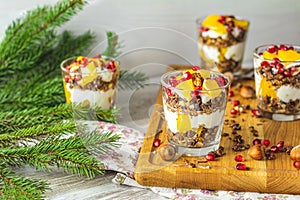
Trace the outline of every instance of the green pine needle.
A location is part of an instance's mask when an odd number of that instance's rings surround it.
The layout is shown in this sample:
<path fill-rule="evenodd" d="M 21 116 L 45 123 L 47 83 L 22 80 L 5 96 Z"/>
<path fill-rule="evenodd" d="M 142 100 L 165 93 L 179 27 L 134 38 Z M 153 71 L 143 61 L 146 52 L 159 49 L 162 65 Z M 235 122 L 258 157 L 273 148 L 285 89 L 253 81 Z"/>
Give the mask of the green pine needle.
<path fill-rule="evenodd" d="M 120 73 L 120 75 L 118 87 L 122 90 L 131 89 L 131 90 L 136 89 L 143 88 L 145 84 L 145 83 L 148 79 L 148 78 L 144 73 L 135 71 L 121 70 Z"/>
<path fill-rule="evenodd" d="M 78 123 L 79 120 L 98 120 L 116 123 L 118 116 L 118 109 L 103 110 L 99 107 L 91 108 L 79 105 L 66 104 L 63 88 L 60 64 L 63 60 L 73 56 L 82 55 L 89 51 L 96 37 L 90 31 L 80 35 L 75 35 L 69 31 L 57 33 L 56 28 L 61 26 L 79 12 L 87 2 L 80 0 L 61 0 L 52 6 L 46 5 L 27 12 L 25 16 L 12 22 L 5 32 L 5 36 L 0 43 L 0 158 L 0 199 L 45 199 L 45 190 L 50 189 L 44 181 L 24 177 L 12 172 L 12 167 L 21 167 L 25 165 L 29 165 L 37 169 L 50 171 L 54 165 L 64 170 L 65 172 L 91 178 L 98 174 L 103 174 L 104 164 L 94 156 L 104 154 L 114 149 L 118 148 L 120 136 L 112 133 L 99 130 L 90 131 Z M 142 72 L 121 71 L 119 89 L 134 89 L 143 87 L 147 78 Z M 117 33 L 107 31 L 107 47 L 103 55 L 115 58 L 120 54 L 120 46 Z"/>

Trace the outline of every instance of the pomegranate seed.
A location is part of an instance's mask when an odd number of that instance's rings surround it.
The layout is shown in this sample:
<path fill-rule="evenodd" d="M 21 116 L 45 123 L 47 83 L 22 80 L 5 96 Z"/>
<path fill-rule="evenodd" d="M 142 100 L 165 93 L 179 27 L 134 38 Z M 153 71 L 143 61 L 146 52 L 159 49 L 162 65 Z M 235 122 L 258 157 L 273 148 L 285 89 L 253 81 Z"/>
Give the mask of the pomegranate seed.
<path fill-rule="evenodd" d="M 269 63 L 269 66 L 272 67 L 276 67 L 277 63 L 276 61 L 273 61 Z"/>
<path fill-rule="evenodd" d="M 75 75 L 74 80 L 74 81 L 78 82 L 77 81 L 81 80 L 81 77 L 77 75 Z"/>
<path fill-rule="evenodd" d="M 252 112 L 252 114 L 259 117 L 260 115 L 261 117 L 261 112 L 257 109 L 253 109 Z"/>
<path fill-rule="evenodd" d="M 101 58 L 101 55 L 99 54 L 95 54 L 97 55 L 93 56 L 93 58 Z"/>
<path fill-rule="evenodd" d="M 272 59 L 275 61 L 280 62 L 280 59 L 276 57 Z"/>
<path fill-rule="evenodd" d="M 262 63 L 261 61 L 261 66 L 264 66 L 262 67 L 267 66 L 269 65 L 268 61 L 263 61 Z"/>
<path fill-rule="evenodd" d="M 156 138 L 153 143 L 153 147 L 159 147 L 161 143 L 160 139 Z"/>
<path fill-rule="evenodd" d="M 270 145 L 270 141 L 266 139 L 264 139 L 263 141 L 262 139 L 262 144 L 267 147 Z"/>
<path fill-rule="evenodd" d="M 230 114 L 235 115 L 239 114 L 238 113 L 238 110 L 237 110 L 233 108 L 230 110 Z"/>
<path fill-rule="evenodd" d="M 189 71 L 185 73 L 184 72 L 183 77 L 187 80 L 192 79 L 192 75 Z"/>
<path fill-rule="evenodd" d="M 65 69 L 68 71 L 70 71 L 71 67 L 69 66 L 68 65 Z"/>
<path fill-rule="evenodd" d="M 288 77 L 292 75 L 291 74 L 290 72 L 285 70 L 283 73 L 284 75 Z"/>
<path fill-rule="evenodd" d="M 294 50 L 294 48 L 295 47 L 292 46 L 288 47 L 288 50 Z"/>
<path fill-rule="evenodd" d="M 233 106 L 237 106 L 240 105 L 240 101 L 238 100 L 234 100 L 233 102 Z"/>
<path fill-rule="evenodd" d="M 239 170 L 249 170 L 249 169 L 246 165 L 242 163 L 238 163 L 236 166 L 236 169 Z"/>
<path fill-rule="evenodd" d="M 215 78 L 216 81 L 220 87 L 225 86 L 226 85 L 226 81 L 225 78 L 221 77 L 217 77 L 219 78 Z"/>
<path fill-rule="evenodd" d="M 191 91 L 191 96 L 195 99 L 199 96 L 199 92 L 197 91 Z"/>
<path fill-rule="evenodd" d="M 174 94 L 172 90 L 168 88 L 166 90 L 167 95 L 170 96 L 174 96 Z"/>
<path fill-rule="evenodd" d="M 256 138 L 257 139 L 254 139 L 252 143 L 253 143 L 253 145 L 261 144 L 261 140 Z"/>
<path fill-rule="evenodd" d="M 278 69 L 282 69 L 284 67 L 282 63 L 277 63 L 276 68 Z"/>
<path fill-rule="evenodd" d="M 240 155 L 236 155 L 238 156 L 235 156 L 235 161 L 237 162 L 241 162 L 245 161 L 245 160 L 244 156 Z"/>
<path fill-rule="evenodd" d="M 201 27 L 199 28 L 200 32 L 205 32 L 209 30 L 209 28 L 207 27 Z"/>
<path fill-rule="evenodd" d="M 179 81 L 177 81 L 175 76 L 174 76 L 170 77 L 170 78 L 169 82 L 172 87 L 174 87 L 179 84 Z"/>
<path fill-rule="evenodd" d="M 294 161 L 293 166 L 297 169 L 299 170 L 300 168 L 300 162 L 298 161 Z"/>
<path fill-rule="evenodd" d="M 217 21 L 223 24 L 225 21 L 226 17 L 224 16 L 220 16 L 219 20 Z"/>
<path fill-rule="evenodd" d="M 279 150 L 283 148 L 284 146 L 284 141 L 279 141 L 277 145 L 275 146 L 277 146 Z"/>
<path fill-rule="evenodd" d="M 281 49 L 279 50 L 286 50 L 284 51 L 288 50 L 288 47 L 286 45 L 282 44 L 281 44 L 279 48 Z"/>
<path fill-rule="evenodd" d="M 291 66 L 293 67 L 290 67 L 290 70 L 292 73 L 298 70 L 297 69 L 295 66 Z"/>
<path fill-rule="evenodd" d="M 283 74 L 285 70 L 283 68 L 279 68 L 278 71 L 279 74 Z"/>
<path fill-rule="evenodd" d="M 107 69 L 109 69 L 113 71 L 115 71 L 116 65 L 115 67 L 115 62 L 114 61 L 110 61 L 107 65 L 107 67 L 106 65 Z"/>
<path fill-rule="evenodd" d="M 195 71 L 202 69 L 198 66 L 193 66 L 192 69 L 194 71 Z"/>
<path fill-rule="evenodd" d="M 228 97 L 233 97 L 234 96 L 234 92 L 232 91 L 231 90 L 228 94 Z"/>
<path fill-rule="evenodd" d="M 279 152 L 279 150 L 277 146 L 272 146 L 270 149 L 271 152 L 275 153 Z"/>
<path fill-rule="evenodd" d="M 206 156 L 206 160 L 209 161 L 214 161 L 215 159 L 215 154 L 213 153 L 208 153 Z"/>
<path fill-rule="evenodd" d="M 278 49 L 276 45 L 272 45 L 271 47 L 270 45 L 267 49 L 268 52 L 271 53 L 276 53 Z"/>
<path fill-rule="evenodd" d="M 70 79 L 70 76 L 65 76 L 65 78 L 64 78 L 66 83 L 68 83 Z"/>
<path fill-rule="evenodd" d="M 202 87 L 201 86 L 197 86 L 196 88 L 195 86 L 195 90 L 200 91 L 198 90 L 202 90 Z"/>

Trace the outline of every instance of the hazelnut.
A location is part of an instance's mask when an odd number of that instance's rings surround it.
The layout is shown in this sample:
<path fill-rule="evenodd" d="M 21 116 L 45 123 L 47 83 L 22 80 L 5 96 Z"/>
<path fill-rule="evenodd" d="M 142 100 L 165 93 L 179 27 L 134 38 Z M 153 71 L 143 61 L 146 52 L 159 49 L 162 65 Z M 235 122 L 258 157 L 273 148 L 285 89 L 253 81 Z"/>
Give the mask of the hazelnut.
<path fill-rule="evenodd" d="M 174 146 L 170 144 L 164 144 L 160 146 L 157 151 L 158 151 L 158 152 L 162 159 L 166 161 L 170 161 L 174 159 L 176 154 L 176 150 Z"/>
<path fill-rule="evenodd" d="M 295 161 L 300 162 L 300 145 L 298 145 L 294 147 L 293 148 L 290 153 L 290 158 Z"/>
<path fill-rule="evenodd" d="M 249 148 L 248 153 L 248 155 L 252 158 L 256 160 L 260 160 L 264 158 L 265 154 L 264 150 L 261 144 L 257 144 Z"/>
<path fill-rule="evenodd" d="M 253 87 L 249 86 L 242 86 L 240 89 L 240 95 L 244 98 L 254 98 L 255 96 L 255 89 L 254 91 Z"/>

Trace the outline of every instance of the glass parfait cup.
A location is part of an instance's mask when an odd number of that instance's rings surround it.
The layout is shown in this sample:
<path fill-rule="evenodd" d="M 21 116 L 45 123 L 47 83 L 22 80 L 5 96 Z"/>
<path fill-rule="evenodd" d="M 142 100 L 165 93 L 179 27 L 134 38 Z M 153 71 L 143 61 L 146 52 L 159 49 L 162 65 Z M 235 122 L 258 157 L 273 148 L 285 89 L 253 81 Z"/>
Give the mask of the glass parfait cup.
<path fill-rule="evenodd" d="M 81 56 L 68 58 L 61 63 L 62 77 L 66 100 L 67 103 L 72 103 L 76 105 L 80 104 L 87 107 L 98 107 L 105 110 L 113 108 L 115 105 L 117 93 L 117 86 L 119 78 L 119 63 L 114 59 L 102 56 L 101 55 L 91 58 Z"/>
<path fill-rule="evenodd" d="M 206 70 L 184 70 L 180 71 L 172 71 L 165 74 L 161 77 L 163 106 L 166 125 L 166 134 L 169 143 L 175 146 L 178 154 L 186 154 L 194 156 L 203 156 L 210 152 L 218 149 L 219 147 L 225 112 L 226 108 L 227 96 L 230 85 L 230 81 L 228 77 L 218 72 Z"/>
<path fill-rule="evenodd" d="M 226 73 L 239 74 L 241 69 L 245 48 L 247 36 L 249 25 L 249 21 L 236 17 L 232 15 L 221 15 L 213 14 L 206 17 L 200 18 L 196 21 L 198 28 L 198 48 L 201 61 L 200 65 L 208 69 L 218 71 L 222 73 Z"/>
<path fill-rule="evenodd" d="M 254 51 L 253 59 L 254 65 L 255 82 L 257 102 L 257 108 L 261 111 L 263 116 L 278 121 L 290 121 L 300 119 L 300 46 L 295 45 L 281 44 L 276 45 L 272 44 L 267 44 L 257 47 Z"/>

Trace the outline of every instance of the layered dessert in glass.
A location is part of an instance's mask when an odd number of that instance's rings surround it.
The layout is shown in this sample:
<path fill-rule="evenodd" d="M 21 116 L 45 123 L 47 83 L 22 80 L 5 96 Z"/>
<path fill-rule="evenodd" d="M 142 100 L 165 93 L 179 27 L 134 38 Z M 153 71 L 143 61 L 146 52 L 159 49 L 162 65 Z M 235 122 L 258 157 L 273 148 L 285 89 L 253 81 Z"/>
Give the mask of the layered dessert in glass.
<path fill-rule="evenodd" d="M 300 46 L 283 44 L 277 45 L 272 44 L 270 45 L 264 45 L 256 48 L 254 52 L 254 62 L 255 78 L 257 101 L 257 106 L 264 114 L 266 116 L 276 120 L 286 121 L 293 120 L 300 115 Z"/>
<path fill-rule="evenodd" d="M 198 67 L 193 67 L 193 69 L 180 71 L 174 71 L 164 74 L 161 79 L 162 87 L 162 95 L 164 112 L 166 124 L 166 132 L 169 143 L 175 145 L 179 154 L 188 154 L 198 156 L 206 155 L 207 153 L 218 149 L 223 125 L 224 115 L 226 107 L 228 89 L 230 84 L 229 79 L 225 76 L 218 72 L 201 69 Z"/>
<path fill-rule="evenodd" d="M 73 103 L 78 104 L 82 103 L 91 107 L 99 107 L 102 109 L 110 109 L 114 107 L 116 99 L 117 91 L 117 84 L 119 77 L 119 66 L 118 62 L 110 58 L 99 55 L 91 58 L 83 56 L 81 56 L 70 58 L 62 62 L 61 66 L 63 78 L 63 81 L 66 98 L 67 103 Z"/>
<path fill-rule="evenodd" d="M 244 52 L 249 24 L 249 21 L 238 18 L 232 15 L 220 15 L 214 14 L 206 17 L 206 18 L 197 20 L 199 34 L 198 41 L 199 52 L 201 60 L 201 65 L 209 69 L 216 70 L 222 73 L 229 72 L 233 73 L 237 73 L 240 71 L 243 59 Z"/>

